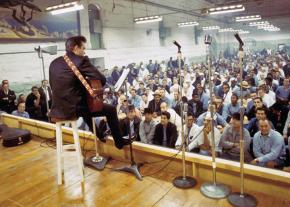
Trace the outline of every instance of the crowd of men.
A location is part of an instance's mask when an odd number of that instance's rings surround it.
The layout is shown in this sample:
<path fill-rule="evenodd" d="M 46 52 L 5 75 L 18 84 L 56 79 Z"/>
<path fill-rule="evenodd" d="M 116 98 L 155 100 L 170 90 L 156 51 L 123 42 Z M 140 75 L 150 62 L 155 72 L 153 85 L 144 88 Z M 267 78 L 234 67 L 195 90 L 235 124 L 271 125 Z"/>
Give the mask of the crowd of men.
<path fill-rule="evenodd" d="M 189 64 L 187 59 L 183 59 L 181 63 L 181 73 L 179 73 L 177 61 L 172 58 L 167 62 L 150 61 L 146 64 L 142 62 L 138 64 L 133 63 L 125 67 L 116 66 L 112 69 L 111 76 L 107 77 L 107 82 L 104 92 L 104 102 L 116 106 L 122 135 L 126 136 L 130 133 L 138 141 L 145 143 L 180 149 L 182 143 L 181 132 L 183 126 L 188 151 L 199 153 L 205 155 L 211 155 L 211 146 L 214 144 L 216 155 L 223 158 L 234 160 L 239 160 L 240 152 L 241 107 L 245 112 L 243 131 L 245 143 L 244 148 L 246 162 L 256 165 L 282 169 L 289 171 L 289 151 L 287 146 L 290 141 L 289 133 L 290 121 L 289 105 L 290 95 L 290 59 L 287 55 L 260 53 L 248 54 L 245 58 L 242 78 L 240 74 L 239 60 L 235 57 L 229 59 L 221 58 L 212 60 L 213 78 L 213 94 L 211 98 L 208 86 L 208 69 L 203 63 L 197 64 Z M 47 110 L 51 103 L 51 91 L 46 80 L 42 81 L 40 88 L 34 86 L 27 98 L 21 93 L 16 101 L 16 94 L 10 89 L 8 80 L 3 80 L 0 92 L 0 110 L 18 116 L 47 121 Z M 114 87 L 126 67 L 130 69 L 127 80 L 127 92 L 123 86 L 119 91 L 114 91 Z M 96 118 L 96 124 L 99 132 L 109 135 L 110 131 L 106 118 Z M 187 119 L 182 123 L 181 111 L 187 111 Z M 79 123 L 80 128 L 88 129 L 80 118 Z M 211 125 L 212 117 L 210 111 L 212 107 L 214 112 L 213 116 L 214 130 Z M 215 143 L 212 144 L 211 135 L 214 131 Z M 241 106 L 241 94 L 243 94 L 243 106 Z M 187 110 L 180 105 L 188 105 Z"/>

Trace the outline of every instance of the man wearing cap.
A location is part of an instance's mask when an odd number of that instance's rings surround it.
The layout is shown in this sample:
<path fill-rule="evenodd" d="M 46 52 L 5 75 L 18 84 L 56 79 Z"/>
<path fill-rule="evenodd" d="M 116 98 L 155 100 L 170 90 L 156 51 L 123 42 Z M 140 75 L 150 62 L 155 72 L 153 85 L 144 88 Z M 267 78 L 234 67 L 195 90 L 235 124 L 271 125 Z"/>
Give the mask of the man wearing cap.
<path fill-rule="evenodd" d="M 177 130 L 175 125 L 169 121 L 170 119 L 170 114 L 167 112 L 162 112 L 161 115 L 161 123 L 157 124 L 155 129 L 153 141 L 154 144 L 167 147 L 174 148 L 177 138 L 178 135 Z"/>
<path fill-rule="evenodd" d="M 130 136 L 138 141 L 140 141 L 139 132 L 139 127 L 141 120 L 136 115 L 136 113 L 134 105 L 129 105 L 128 108 L 127 117 L 121 120 L 120 123 L 120 127 L 121 133 L 123 137 L 125 136 L 129 136 L 129 132 L 130 132 Z"/>
<path fill-rule="evenodd" d="M 160 106 L 162 102 L 161 100 L 161 96 L 159 92 L 160 91 L 155 91 L 154 95 L 154 99 L 149 102 L 148 108 L 150 108 L 150 110 L 154 113 L 156 113 L 156 115 L 160 115 L 161 111 Z"/>
<path fill-rule="evenodd" d="M 243 98 L 249 97 L 250 95 L 250 91 L 249 89 L 250 87 L 247 81 L 242 81 L 241 85 L 242 85 L 243 94 Z M 241 90 L 239 86 L 238 89 L 237 87 L 234 91 L 233 89 L 233 94 L 236 94 L 240 99 L 241 95 Z"/>
<path fill-rule="evenodd" d="M 156 123 L 153 119 L 153 114 L 150 108 L 146 108 L 145 107 L 144 112 L 145 119 L 141 121 L 140 125 L 139 130 L 140 141 L 144 143 L 151 144 L 153 144 L 153 140 L 156 124 Z"/>

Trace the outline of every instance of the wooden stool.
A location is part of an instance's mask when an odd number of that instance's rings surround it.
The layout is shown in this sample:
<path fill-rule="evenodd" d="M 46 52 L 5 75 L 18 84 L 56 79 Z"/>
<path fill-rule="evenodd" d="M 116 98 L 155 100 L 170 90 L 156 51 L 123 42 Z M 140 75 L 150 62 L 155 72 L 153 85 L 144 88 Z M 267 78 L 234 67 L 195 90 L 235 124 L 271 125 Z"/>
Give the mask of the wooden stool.
<path fill-rule="evenodd" d="M 80 141 L 79 139 L 77 126 L 76 121 L 78 120 L 67 120 L 55 119 L 54 117 L 53 121 L 56 125 L 56 138 L 57 158 L 57 179 L 58 185 L 62 185 L 62 181 L 64 170 L 64 157 L 63 150 L 67 148 L 71 149 L 71 145 L 65 146 L 63 146 L 62 131 L 62 124 L 71 124 L 73 132 L 74 144 L 75 151 L 77 158 L 77 162 L 81 178 L 81 182 L 84 182 L 84 171 L 83 158 L 81 152 Z"/>

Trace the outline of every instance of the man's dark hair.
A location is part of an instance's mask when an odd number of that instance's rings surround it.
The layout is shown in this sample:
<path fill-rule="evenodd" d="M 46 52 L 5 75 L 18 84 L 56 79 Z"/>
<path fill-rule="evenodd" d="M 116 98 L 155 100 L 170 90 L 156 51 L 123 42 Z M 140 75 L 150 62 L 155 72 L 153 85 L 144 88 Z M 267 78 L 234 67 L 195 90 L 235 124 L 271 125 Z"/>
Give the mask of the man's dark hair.
<path fill-rule="evenodd" d="M 25 105 L 25 101 L 19 101 L 17 104 L 17 108 L 20 104 L 24 103 Z"/>
<path fill-rule="evenodd" d="M 260 97 L 255 97 L 254 100 L 259 99 L 262 103 L 262 98 Z"/>
<path fill-rule="evenodd" d="M 226 82 L 225 82 L 222 84 L 228 87 L 230 87 L 228 83 Z"/>
<path fill-rule="evenodd" d="M 36 89 L 38 90 L 38 87 L 37 86 L 33 86 L 31 89 L 32 92 L 35 88 Z"/>
<path fill-rule="evenodd" d="M 144 114 L 152 114 L 153 113 L 151 109 L 149 108 L 145 108 L 144 110 Z"/>
<path fill-rule="evenodd" d="M 170 113 L 166 111 L 164 112 L 162 112 L 161 115 L 162 117 L 162 115 L 167 117 L 167 119 L 170 119 Z"/>
<path fill-rule="evenodd" d="M 255 111 L 257 114 L 257 111 L 264 111 L 265 115 L 266 114 L 266 110 L 265 109 L 260 107 L 261 108 L 257 108 Z"/>
<path fill-rule="evenodd" d="M 45 79 L 44 78 L 41 82 L 42 85 L 44 81 L 49 81 Z"/>
<path fill-rule="evenodd" d="M 233 119 L 240 121 L 241 118 L 240 113 L 236 112 L 238 113 L 234 113 L 232 116 L 232 120 Z"/>
<path fill-rule="evenodd" d="M 85 37 L 83 36 L 74 36 L 72 37 L 71 37 L 67 39 L 65 44 L 66 50 L 66 51 L 71 52 L 73 51 L 71 50 L 73 50 L 75 46 L 81 47 L 83 42 L 86 43 L 87 41 Z"/>
<path fill-rule="evenodd" d="M 7 84 L 8 84 L 8 80 L 6 79 L 4 80 L 2 80 L 2 85 L 6 83 Z"/>
<path fill-rule="evenodd" d="M 234 93 L 231 95 L 236 97 L 236 99 L 239 99 L 238 95 Z"/>

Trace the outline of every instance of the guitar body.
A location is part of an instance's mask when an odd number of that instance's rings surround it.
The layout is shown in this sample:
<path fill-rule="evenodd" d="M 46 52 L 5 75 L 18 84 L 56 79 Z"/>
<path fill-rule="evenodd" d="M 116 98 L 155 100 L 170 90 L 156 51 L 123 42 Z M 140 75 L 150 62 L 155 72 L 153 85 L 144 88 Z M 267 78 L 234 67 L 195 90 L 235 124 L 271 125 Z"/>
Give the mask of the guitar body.
<path fill-rule="evenodd" d="M 102 111 L 103 107 L 103 90 L 102 85 L 100 80 L 92 79 L 87 79 L 88 84 L 89 84 L 94 92 L 95 96 L 95 98 L 93 98 L 87 91 L 87 101 L 88 107 L 90 112 L 97 112 Z"/>

